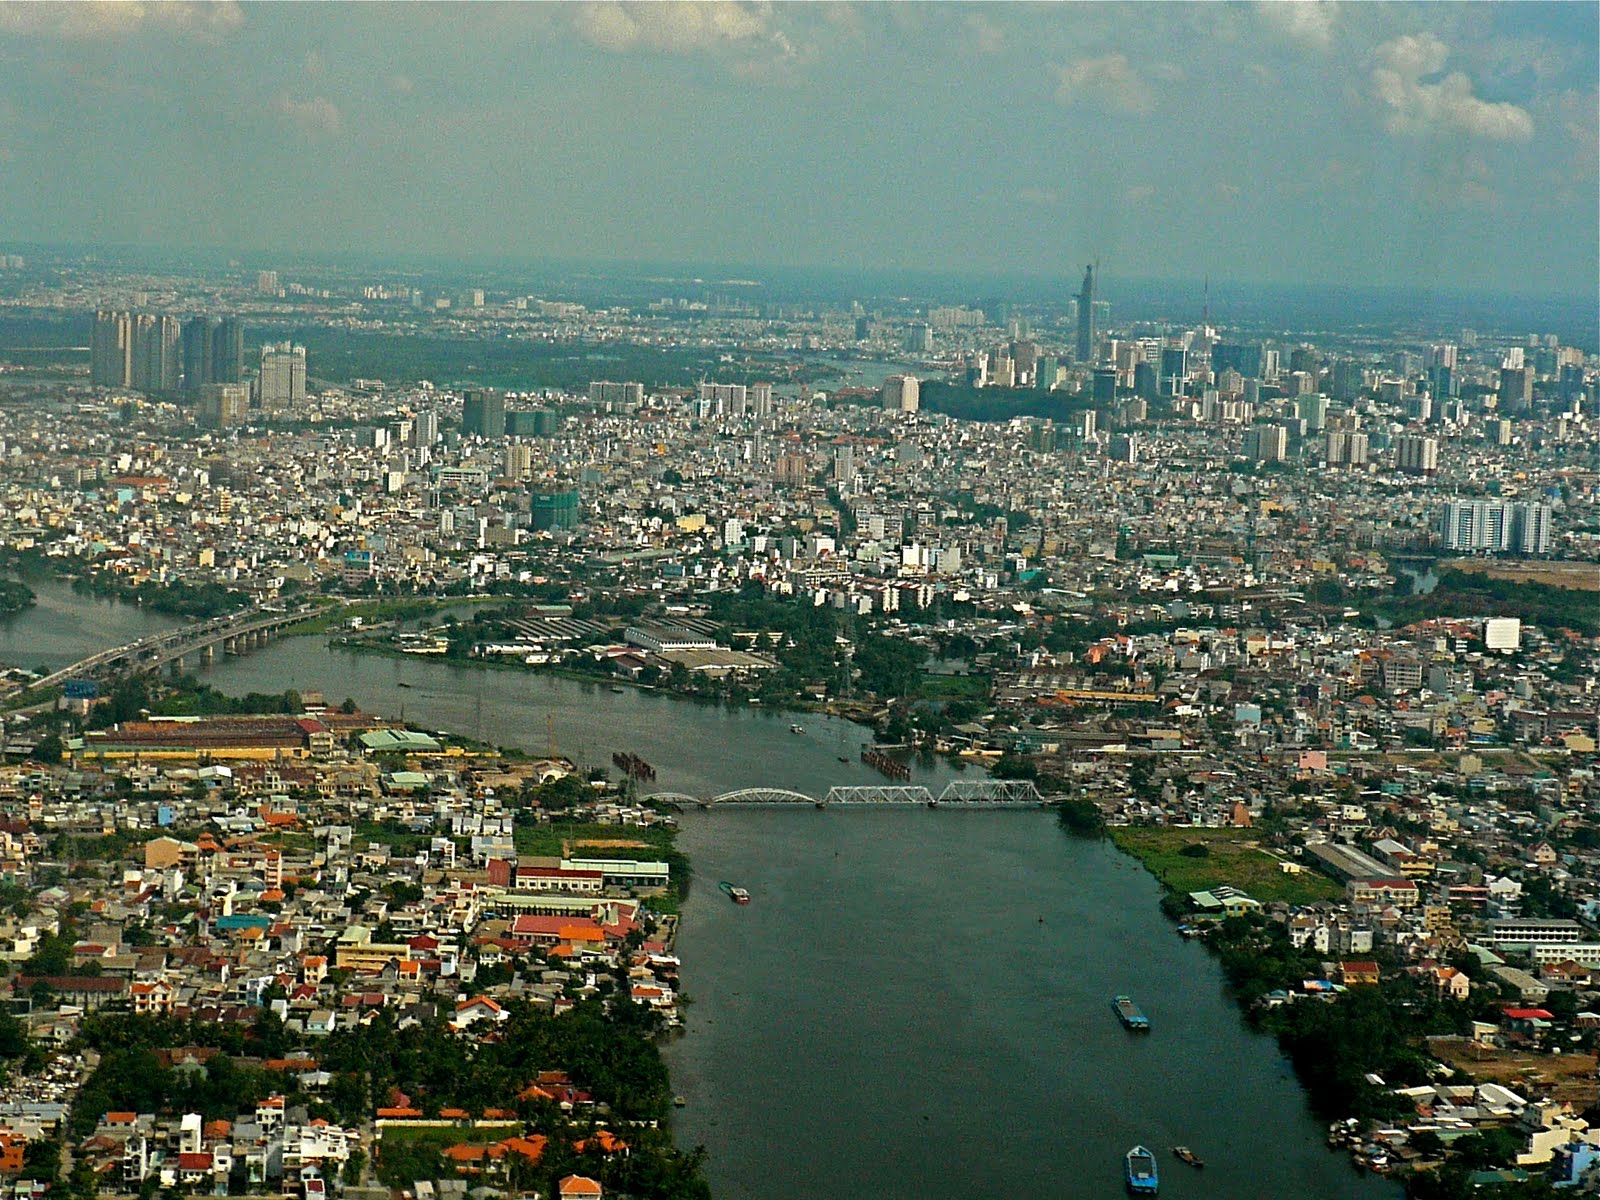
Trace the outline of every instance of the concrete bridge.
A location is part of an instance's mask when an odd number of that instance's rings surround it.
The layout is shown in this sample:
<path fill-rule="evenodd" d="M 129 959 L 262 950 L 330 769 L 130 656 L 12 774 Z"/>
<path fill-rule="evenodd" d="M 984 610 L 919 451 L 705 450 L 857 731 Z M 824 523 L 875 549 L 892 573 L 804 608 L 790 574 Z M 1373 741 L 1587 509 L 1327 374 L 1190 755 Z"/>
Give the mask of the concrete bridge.
<path fill-rule="evenodd" d="M 790 789 L 757 787 L 734 790 L 710 797 L 696 797 L 682 793 L 660 792 L 646 798 L 685 806 L 692 805 L 707 808 L 730 806 L 863 806 L 912 805 L 959 808 L 1038 807 L 1050 803 L 1052 798 L 1042 795 L 1031 780 L 996 780 L 952 781 L 936 796 L 929 788 L 918 785 L 872 785 L 831 787 L 821 798 Z"/>
<path fill-rule="evenodd" d="M 254 607 L 221 617 L 151 635 L 123 645 L 103 650 L 50 674 L 30 685 L 32 689 L 47 688 L 75 678 L 89 678 L 126 671 L 146 672 L 168 665 L 181 672 L 188 656 L 199 655 L 209 662 L 219 644 L 229 653 L 242 653 L 265 644 L 275 632 L 318 615 L 321 609 L 310 605 L 288 610 L 275 611 Z"/>

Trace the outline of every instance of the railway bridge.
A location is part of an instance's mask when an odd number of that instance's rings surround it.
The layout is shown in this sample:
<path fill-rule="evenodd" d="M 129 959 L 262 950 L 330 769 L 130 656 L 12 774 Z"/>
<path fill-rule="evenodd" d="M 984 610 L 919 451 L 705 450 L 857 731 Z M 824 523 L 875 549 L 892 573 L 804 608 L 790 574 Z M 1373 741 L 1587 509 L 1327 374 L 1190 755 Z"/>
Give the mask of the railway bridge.
<path fill-rule="evenodd" d="M 698 797 L 672 792 L 657 793 L 647 798 L 684 806 L 693 805 L 703 808 L 750 806 L 810 806 L 821 808 L 836 806 L 915 806 L 965 808 L 1035 807 L 1049 804 L 1055 798 L 1042 795 L 1031 780 L 992 780 L 954 781 L 937 794 L 925 786 L 885 784 L 830 787 L 821 797 L 779 787 L 754 787 L 733 790 L 708 797 Z"/>

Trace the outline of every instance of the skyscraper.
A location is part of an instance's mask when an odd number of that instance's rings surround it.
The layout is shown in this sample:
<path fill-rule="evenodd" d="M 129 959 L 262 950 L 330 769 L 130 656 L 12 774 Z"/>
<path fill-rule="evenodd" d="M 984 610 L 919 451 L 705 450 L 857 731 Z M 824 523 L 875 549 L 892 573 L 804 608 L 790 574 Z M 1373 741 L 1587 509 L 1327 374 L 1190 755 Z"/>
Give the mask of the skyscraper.
<path fill-rule="evenodd" d="M 181 325 L 175 317 L 141 314 L 133 318 L 133 343 L 130 385 L 140 390 L 150 392 L 173 391 L 179 383 Z"/>
<path fill-rule="evenodd" d="M 257 387 L 257 399 L 261 408 L 270 412 L 303 403 L 306 396 L 306 354 L 303 346 L 284 343 L 262 345 Z M 503 401 L 501 407 L 503 433 Z"/>
<path fill-rule="evenodd" d="M 197 418 L 202 427 L 221 430 L 239 425 L 245 420 L 249 407 L 249 388 L 242 384 L 221 384 L 211 383 L 203 386 L 199 391 Z"/>
<path fill-rule="evenodd" d="M 244 341 L 244 326 L 237 317 L 227 317 L 222 320 L 213 333 L 212 352 L 212 378 L 217 383 L 239 383 L 243 381 L 245 364 Z"/>
<path fill-rule="evenodd" d="M 749 389 L 749 402 L 751 414 L 759 418 L 764 418 L 772 415 L 772 386 L 770 382 L 758 382 L 751 385 Z"/>
<path fill-rule="evenodd" d="M 1480 499 L 1449 501 L 1441 510 L 1440 534 L 1446 549 L 1456 551 L 1516 552 L 1526 554 L 1545 554 L 1549 552 L 1552 535 L 1550 506 L 1538 502 L 1527 503 Z"/>
<path fill-rule="evenodd" d="M 1094 308 L 1094 267 L 1088 264 L 1085 269 L 1082 286 L 1077 298 L 1077 336 L 1075 352 L 1077 362 L 1081 364 L 1091 361 L 1095 339 Z"/>
<path fill-rule="evenodd" d="M 413 445 L 419 448 L 431 447 L 437 444 L 439 428 L 438 414 L 432 410 L 424 410 L 416 415 L 412 430 Z"/>
<path fill-rule="evenodd" d="M 193 392 L 215 381 L 213 374 L 213 348 L 214 330 L 212 322 L 207 317 L 197 316 L 185 321 L 182 328 L 182 358 L 185 390 Z"/>
<path fill-rule="evenodd" d="M 133 325 L 131 317 L 125 312 L 97 311 L 92 329 L 91 346 L 91 380 L 97 386 L 126 387 L 131 385 L 133 345 Z"/>
<path fill-rule="evenodd" d="M 1213 371 L 1219 373 L 1230 368 L 1237 371 L 1243 378 L 1260 378 L 1262 373 L 1262 348 L 1260 344 L 1232 344 L 1218 342 L 1211 347 L 1211 362 Z"/>
<path fill-rule="evenodd" d="M 462 432 L 464 436 L 477 436 L 487 438 L 504 437 L 506 430 L 506 413 L 504 396 L 495 390 L 476 389 L 465 393 L 462 414 Z"/>
<path fill-rule="evenodd" d="M 1161 348 L 1160 359 L 1159 390 L 1162 396 L 1178 396 L 1183 394 L 1187 383 L 1189 371 L 1188 350 L 1180 345 L 1168 345 Z M 1080 337 L 1082 327 L 1080 321 Z"/>
<path fill-rule="evenodd" d="M 920 396 L 920 385 L 917 377 L 910 375 L 891 375 L 884 380 L 880 390 L 883 408 L 887 411 L 907 413 L 914 413 L 919 410 Z"/>
<path fill-rule="evenodd" d="M 1405 435 L 1396 440 L 1396 466 L 1403 473 L 1416 475 L 1431 476 L 1436 474 L 1438 469 L 1439 444 L 1436 438 L 1416 435 Z"/>
<path fill-rule="evenodd" d="M 1242 449 L 1243 455 L 1248 459 L 1259 462 L 1283 462 L 1287 456 L 1287 429 L 1280 425 L 1255 425 L 1245 432 Z"/>

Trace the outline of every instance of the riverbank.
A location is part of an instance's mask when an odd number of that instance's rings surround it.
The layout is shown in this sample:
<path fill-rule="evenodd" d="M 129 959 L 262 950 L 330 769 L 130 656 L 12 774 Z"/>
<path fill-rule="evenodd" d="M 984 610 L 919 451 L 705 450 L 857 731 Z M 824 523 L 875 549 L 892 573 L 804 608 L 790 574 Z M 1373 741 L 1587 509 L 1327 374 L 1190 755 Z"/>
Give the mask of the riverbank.
<path fill-rule="evenodd" d="M 775 713 L 797 715 L 812 714 L 829 716 L 871 728 L 875 726 L 879 709 L 863 703 L 839 700 L 817 701 L 767 699 L 758 695 L 724 696 L 674 688 L 665 678 L 649 684 L 604 672 L 583 670 L 554 663 L 529 664 L 500 657 L 456 657 L 445 654 L 425 654 L 410 652 L 362 636 L 346 636 L 330 640 L 330 645 L 350 652 L 405 661 L 442 662 L 461 667 L 476 667 L 534 676 L 546 676 L 645 693 L 655 693 L 708 706 L 738 708 L 742 705 Z M 329 621 L 318 626 L 297 625 L 286 631 L 298 635 L 330 631 L 335 626 Z"/>
<path fill-rule="evenodd" d="M 1384 946 L 1325 945 L 1320 951 L 1309 937 L 1290 939 L 1285 908 L 1301 914 L 1330 911 L 1331 903 L 1343 900 L 1345 889 L 1318 873 L 1281 869 L 1288 860 L 1269 853 L 1247 829 L 1121 827 L 1110 831 L 1110 841 L 1160 882 L 1162 911 L 1203 943 L 1220 965 L 1233 1001 L 1250 1025 L 1275 1037 L 1314 1111 L 1336 1128 L 1328 1143 L 1350 1154 L 1357 1169 L 1387 1174 L 1398 1161 L 1429 1170 L 1407 1172 L 1407 1181 L 1432 1181 L 1439 1159 L 1429 1161 L 1401 1135 L 1402 1159 L 1388 1140 L 1417 1116 L 1416 1101 L 1394 1090 L 1428 1085 L 1438 1077 L 1428 1057 L 1431 1037 L 1444 1034 L 1463 1041 L 1476 1014 L 1470 1005 L 1416 981 Z M 1453 974 L 1481 974 L 1466 955 L 1450 960 Z M 1463 1169 L 1451 1160 L 1437 1175 L 1455 1177 Z M 1452 1083 L 1472 1083 L 1472 1075 L 1458 1067 Z M 1426 1195 L 1455 1196 L 1457 1191 L 1428 1191 Z"/>

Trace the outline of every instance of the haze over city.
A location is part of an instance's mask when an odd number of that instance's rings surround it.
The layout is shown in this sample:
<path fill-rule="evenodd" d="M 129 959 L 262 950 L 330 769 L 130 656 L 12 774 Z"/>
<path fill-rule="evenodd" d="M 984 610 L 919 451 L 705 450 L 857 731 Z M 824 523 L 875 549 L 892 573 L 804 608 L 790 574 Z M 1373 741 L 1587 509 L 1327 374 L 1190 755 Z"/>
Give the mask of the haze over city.
<path fill-rule="evenodd" d="M 1593 291 L 1597 241 L 1595 4 L 691 5 L 14 4 L 0 6 L 0 205 L 13 241 L 320 253 L 426 254 L 489 261 L 543 258 L 985 271 L 1070 278 L 1092 256 L 1113 276 L 1382 285 L 1584 295 Z"/>

